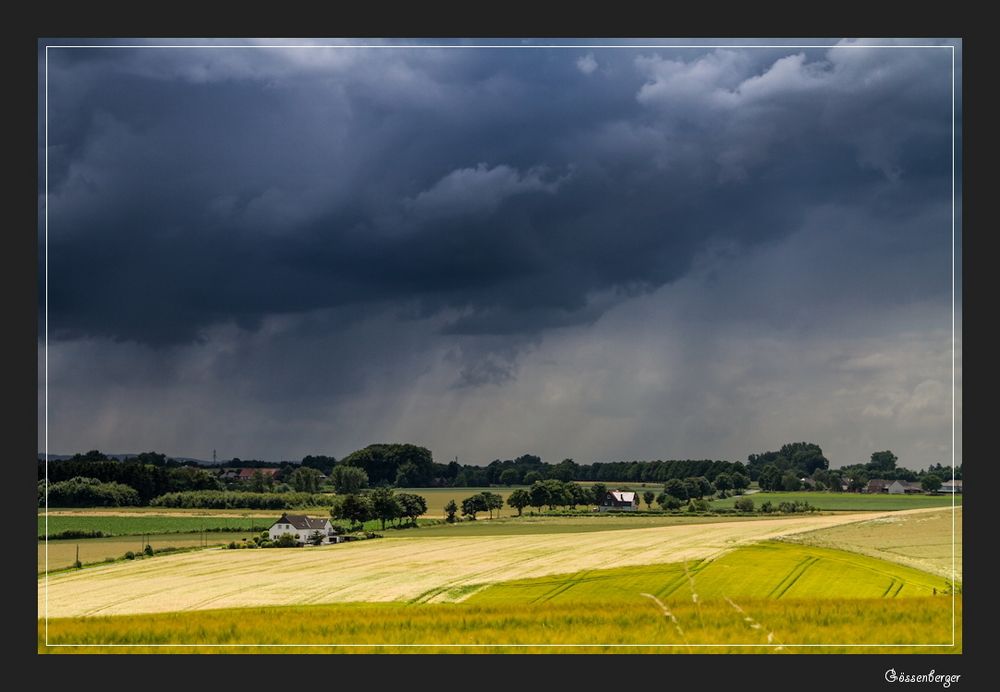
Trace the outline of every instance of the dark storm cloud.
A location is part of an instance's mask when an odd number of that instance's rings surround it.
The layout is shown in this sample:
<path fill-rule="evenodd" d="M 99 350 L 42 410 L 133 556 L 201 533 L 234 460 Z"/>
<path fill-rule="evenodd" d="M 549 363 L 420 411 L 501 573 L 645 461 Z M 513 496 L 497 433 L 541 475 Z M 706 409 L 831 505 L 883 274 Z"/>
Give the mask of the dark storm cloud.
<path fill-rule="evenodd" d="M 39 412 L 52 452 L 157 450 L 181 456 L 295 458 L 311 453 L 345 454 L 373 441 L 406 441 L 431 447 L 437 458 L 479 462 L 531 452 L 549 460 L 694 457 L 738 458 L 794 440 L 817 441 L 835 465 L 863 460 L 872 450 L 890 448 L 911 468 L 949 459 L 951 448 L 951 52 L 941 49 L 605 49 L 583 46 L 578 50 L 440 49 L 102 49 L 49 51 L 49 345 L 40 361 Z"/>
<path fill-rule="evenodd" d="M 407 302 L 421 316 L 450 315 L 438 328 L 453 335 L 536 334 L 548 328 L 591 322 L 619 297 L 653 290 L 686 274 L 697 254 L 718 243 L 744 249 L 781 240 L 800 225 L 809 210 L 826 205 L 861 205 L 886 219 L 949 193 L 950 97 L 946 51 L 826 50 L 745 51 L 707 50 L 417 50 L 311 49 L 194 50 L 55 50 L 50 53 L 49 318 L 53 338 L 108 337 L 155 345 L 190 343 L 216 324 L 231 322 L 253 331 L 270 315 L 336 308 L 378 309 Z M 470 383 L 505 378 L 503 359 L 467 371 Z M 942 276 L 933 276 L 915 290 L 938 290 Z"/>

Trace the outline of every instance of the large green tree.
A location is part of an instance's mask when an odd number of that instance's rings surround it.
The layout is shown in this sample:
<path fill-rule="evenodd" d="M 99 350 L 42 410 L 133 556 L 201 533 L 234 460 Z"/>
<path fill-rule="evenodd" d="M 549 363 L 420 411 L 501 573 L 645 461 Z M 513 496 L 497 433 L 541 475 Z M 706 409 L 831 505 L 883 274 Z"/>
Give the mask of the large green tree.
<path fill-rule="evenodd" d="M 761 471 L 758 479 L 758 483 L 761 489 L 770 491 L 777 490 L 782 490 L 781 485 L 782 473 L 776 465 L 772 464 L 767 464 Z"/>
<path fill-rule="evenodd" d="M 302 492 L 314 493 L 318 492 L 321 480 L 321 473 L 315 469 L 306 467 L 301 467 L 296 469 L 289 475 L 288 482 L 295 491 Z"/>
<path fill-rule="evenodd" d="M 931 474 L 927 474 L 921 480 L 921 486 L 924 491 L 932 493 L 938 491 L 942 485 L 941 479 L 937 475 Z"/>
<path fill-rule="evenodd" d="M 499 476 L 499 482 L 508 487 L 519 483 L 521 479 L 521 476 L 518 470 L 514 468 L 509 468 L 502 471 Z"/>
<path fill-rule="evenodd" d="M 889 450 L 873 452 L 870 459 L 866 466 L 869 470 L 877 473 L 882 472 L 886 472 L 895 470 L 898 459 L 898 457 Z"/>
<path fill-rule="evenodd" d="M 551 498 L 550 488 L 541 481 L 536 481 L 529 489 L 530 505 L 537 510 L 548 504 Z"/>
<path fill-rule="evenodd" d="M 664 486 L 664 492 L 669 495 L 681 501 L 687 500 L 689 496 L 687 486 L 682 480 L 674 478 L 667 481 Z"/>
<path fill-rule="evenodd" d="M 362 469 L 357 467 L 338 465 L 332 471 L 331 478 L 335 491 L 339 494 L 353 494 L 358 492 L 363 489 L 368 487 L 368 474 Z"/>
<path fill-rule="evenodd" d="M 462 511 L 462 515 L 468 517 L 475 522 L 476 516 L 479 512 L 487 510 L 485 500 L 481 493 L 463 499 L 461 505 Z"/>
<path fill-rule="evenodd" d="M 369 500 L 373 516 L 381 521 L 381 527 L 384 531 L 387 520 L 394 519 L 402 515 L 402 509 L 392 489 L 387 487 L 381 487 L 373 489 L 369 494 Z"/>
<path fill-rule="evenodd" d="M 426 499 L 422 496 L 410 493 L 397 493 L 396 498 L 401 508 L 401 515 L 408 518 L 412 525 L 416 525 L 416 519 L 427 511 L 427 504 Z"/>
<path fill-rule="evenodd" d="M 423 487 L 430 484 L 434 470 L 432 453 L 426 448 L 410 444 L 391 444 L 381 443 L 371 445 L 351 453 L 341 460 L 342 465 L 362 468 L 367 474 L 371 485 L 395 484 L 400 467 L 408 462 L 413 466 L 406 468 L 406 481 L 409 487 Z"/>
<path fill-rule="evenodd" d="M 590 488 L 593 496 L 593 503 L 600 506 L 605 500 L 607 493 L 607 486 L 603 483 L 596 483 Z"/>
<path fill-rule="evenodd" d="M 356 523 L 362 525 L 372 517 L 371 505 L 369 499 L 365 496 L 353 494 L 348 494 L 341 498 L 339 502 L 330 511 L 332 517 L 336 519 L 343 519 L 349 521 L 352 529 Z"/>
<path fill-rule="evenodd" d="M 507 504 L 517 510 L 518 516 L 521 516 L 523 508 L 531 504 L 531 498 L 529 492 L 522 488 L 514 489 L 507 500 Z"/>

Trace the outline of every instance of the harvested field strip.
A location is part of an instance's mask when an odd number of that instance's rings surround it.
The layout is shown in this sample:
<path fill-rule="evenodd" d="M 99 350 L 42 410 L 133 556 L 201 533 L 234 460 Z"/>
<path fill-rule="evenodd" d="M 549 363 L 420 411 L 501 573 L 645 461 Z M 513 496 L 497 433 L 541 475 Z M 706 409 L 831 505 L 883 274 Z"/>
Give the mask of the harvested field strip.
<path fill-rule="evenodd" d="M 653 602 L 616 603 L 614 608 L 598 608 L 592 603 L 547 602 L 541 607 L 531 604 L 440 603 L 417 606 L 367 603 L 236 609 L 142 615 L 49 620 L 47 647 L 43 622 L 39 621 L 38 650 L 45 653 L 420 653 L 438 652 L 519 653 L 688 653 L 688 644 L 709 646 L 692 650 L 709 653 L 962 653 L 961 640 L 951 643 L 952 601 L 946 596 L 907 599 L 826 599 L 736 600 L 741 613 L 724 601 L 674 604 L 670 609 L 683 627 L 683 636 Z M 748 617 L 773 630 L 776 641 L 767 642 L 768 628 L 755 629 L 743 618 Z M 961 598 L 956 601 L 957 636 L 961 637 Z M 843 644 L 881 645 L 857 649 Z M 280 644 L 273 648 L 257 647 L 253 644 Z M 820 648 L 796 648 L 801 645 L 824 645 Z M 559 647 L 566 644 L 584 645 L 578 648 Z M 296 644 L 319 645 L 296 648 Z"/>
<path fill-rule="evenodd" d="M 955 535 L 954 547 L 952 541 L 953 518 L 951 509 L 920 512 L 903 512 L 892 516 L 875 518 L 867 521 L 796 534 L 783 539 L 791 542 L 845 550 L 883 559 L 926 571 L 951 579 L 954 566 L 956 582 L 962 580 L 962 508 L 955 509 L 954 526 Z"/>
<path fill-rule="evenodd" d="M 57 570 L 73 566 L 79 546 L 80 561 L 85 564 L 102 562 L 107 558 L 121 558 L 126 551 L 141 552 L 144 546 L 144 537 L 135 537 L 91 538 L 85 539 L 48 541 L 48 562 L 50 570 Z M 227 544 L 232 541 L 238 541 L 255 534 L 243 533 L 213 533 L 199 534 L 161 534 L 147 535 L 145 539 L 156 549 L 169 547 L 186 548 Z M 40 540 L 37 545 L 37 567 L 39 572 L 44 572 L 46 561 L 46 543 Z"/>
<path fill-rule="evenodd" d="M 816 528 L 869 518 L 865 515 L 795 516 L 751 522 L 736 522 L 572 534 L 462 538 L 390 538 L 314 548 L 227 551 L 218 549 L 162 557 L 146 561 L 94 567 L 77 572 L 50 575 L 48 582 L 49 617 L 197 610 L 212 607 L 253 607 L 331 601 L 408 601 L 422 596 L 431 602 L 463 597 L 472 591 L 463 587 L 584 570 L 706 559 L 747 544 Z M 45 583 L 40 581 L 38 601 L 40 615 L 45 612 Z"/>

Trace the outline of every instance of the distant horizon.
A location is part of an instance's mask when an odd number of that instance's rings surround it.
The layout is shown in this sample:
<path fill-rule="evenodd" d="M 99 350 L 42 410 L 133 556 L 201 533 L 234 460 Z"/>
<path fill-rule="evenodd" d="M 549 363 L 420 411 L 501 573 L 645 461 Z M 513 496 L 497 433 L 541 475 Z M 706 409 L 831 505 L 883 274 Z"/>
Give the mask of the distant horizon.
<path fill-rule="evenodd" d="M 588 465 L 597 463 L 644 462 L 679 460 L 716 460 L 747 463 L 747 455 L 740 457 L 697 456 L 686 457 L 614 458 L 585 461 L 571 457 L 561 457 L 551 460 L 531 452 L 525 452 L 512 456 L 498 457 L 482 462 L 471 462 L 458 459 L 458 464 L 484 467 L 495 461 L 513 460 L 526 455 L 539 456 L 544 463 L 557 464 L 564 459 L 571 458 L 579 465 Z M 335 458 L 338 463 L 356 449 L 341 456 L 315 452 L 295 458 L 267 459 L 256 456 L 218 456 L 214 465 L 228 463 L 235 459 L 242 461 L 280 464 L 285 463 L 300 464 L 306 456 L 326 456 Z M 109 457 L 133 457 L 143 453 L 154 453 L 163 454 L 169 459 L 197 462 L 213 466 L 211 459 L 181 455 L 174 455 L 156 450 L 147 450 L 143 452 L 108 452 L 97 450 Z M 914 471 L 921 471 L 939 463 L 943 466 L 951 466 L 947 460 L 916 466 L 907 466 L 901 458 L 897 463 L 897 468 L 903 468 Z M 56 458 L 70 458 L 77 454 L 86 454 L 89 450 L 65 454 L 49 452 L 49 460 Z M 859 461 L 835 464 L 831 459 L 829 469 L 835 469 L 850 465 L 867 463 L 868 459 L 863 459 Z M 455 459 L 451 457 L 442 461 L 435 457 L 435 463 L 447 464 Z M 776 449 L 751 452 L 747 454 L 758 454 L 770 451 L 778 451 L 779 445 Z M 41 449 L 37 455 L 43 459 L 46 453 Z M 959 460 L 955 467 L 963 466 Z"/>

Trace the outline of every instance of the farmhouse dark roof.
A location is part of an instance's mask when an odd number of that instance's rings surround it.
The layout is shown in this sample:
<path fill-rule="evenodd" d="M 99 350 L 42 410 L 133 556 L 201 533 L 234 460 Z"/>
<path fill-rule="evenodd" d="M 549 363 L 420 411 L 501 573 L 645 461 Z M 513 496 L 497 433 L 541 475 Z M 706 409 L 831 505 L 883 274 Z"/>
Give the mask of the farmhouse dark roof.
<path fill-rule="evenodd" d="M 290 514 L 284 513 L 273 525 L 283 523 L 291 524 L 295 528 L 301 530 L 321 530 L 327 528 L 327 520 L 319 518 L 311 518 L 307 516 Z"/>

